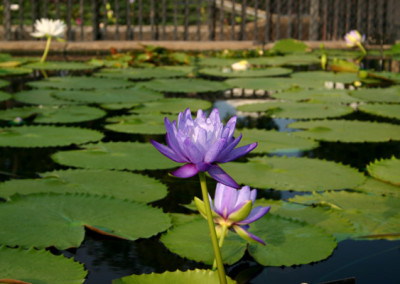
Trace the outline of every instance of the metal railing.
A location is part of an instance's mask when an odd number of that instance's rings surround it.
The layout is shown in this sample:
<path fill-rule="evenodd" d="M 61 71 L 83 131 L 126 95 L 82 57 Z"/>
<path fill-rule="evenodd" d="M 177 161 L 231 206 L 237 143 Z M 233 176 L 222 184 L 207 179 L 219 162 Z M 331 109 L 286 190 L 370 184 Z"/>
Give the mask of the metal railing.
<path fill-rule="evenodd" d="M 37 18 L 58 18 L 64 20 L 67 26 L 66 39 L 70 41 L 113 40 L 172 40 L 195 41 L 251 40 L 256 42 L 263 43 L 285 38 L 293 38 L 303 40 L 340 40 L 347 31 L 355 29 L 366 35 L 369 43 L 391 43 L 396 40 L 399 20 L 400 0 L 204 0 L 93 0 L 89 1 L 73 0 L 3 0 L 0 36 L 0 40 L 25 40 L 32 39 L 29 34 L 34 29 L 33 24 Z"/>

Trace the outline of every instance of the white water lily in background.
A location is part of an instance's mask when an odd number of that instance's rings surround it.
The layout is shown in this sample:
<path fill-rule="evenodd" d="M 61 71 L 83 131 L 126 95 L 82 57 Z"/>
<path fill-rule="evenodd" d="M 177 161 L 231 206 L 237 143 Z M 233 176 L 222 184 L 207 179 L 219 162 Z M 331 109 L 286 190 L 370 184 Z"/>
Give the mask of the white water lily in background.
<path fill-rule="evenodd" d="M 44 62 L 47 56 L 50 46 L 51 40 L 53 37 L 58 38 L 56 39 L 61 38 L 64 34 L 64 33 L 66 26 L 63 21 L 59 20 L 55 20 L 43 18 L 39 20 L 36 20 L 35 25 L 34 23 L 35 32 L 31 33 L 31 36 L 38 38 L 42 38 L 46 37 L 47 38 L 47 42 L 45 50 L 40 62 Z"/>
<path fill-rule="evenodd" d="M 237 71 L 242 71 L 247 70 L 250 66 L 249 62 L 246 60 L 241 60 L 241 61 L 234 63 L 231 65 L 232 70 Z"/>
<path fill-rule="evenodd" d="M 351 31 L 347 33 L 344 37 L 344 39 L 346 42 L 347 46 L 352 47 L 358 46 L 362 51 L 365 55 L 366 51 L 362 44 L 365 40 L 365 35 L 361 35 L 357 30 L 351 30 Z"/>

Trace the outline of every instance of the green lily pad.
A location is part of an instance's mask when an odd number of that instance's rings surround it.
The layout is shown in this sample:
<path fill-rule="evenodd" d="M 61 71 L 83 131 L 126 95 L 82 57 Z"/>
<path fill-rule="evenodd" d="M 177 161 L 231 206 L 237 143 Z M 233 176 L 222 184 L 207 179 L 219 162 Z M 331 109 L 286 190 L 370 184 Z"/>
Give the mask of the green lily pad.
<path fill-rule="evenodd" d="M 173 168 L 180 165 L 170 160 L 158 152 L 153 145 L 149 143 L 127 142 L 108 142 L 106 143 L 101 143 L 84 145 L 82 150 L 62 151 L 56 153 L 52 155 L 52 159 L 59 164 L 92 169 L 115 169 L 122 170 L 127 169 L 134 170 L 157 169 L 164 169 Z"/>
<path fill-rule="evenodd" d="M 199 65 L 202 66 L 207 66 L 224 67 L 224 66 L 228 67 L 237 62 L 240 61 L 239 59 L 235 58 L 226 58 L 208 57 L 199 57 L 198 62 Z"/>
<path fill-rule="evenodd" d="M 42 107 L 31 107 L 13 108 L 0 111 L 0 120 L 12 120 L 18 117 L 25 118 L 34 117 L 34 123 L 73 123 L 93 120 L 98 119 L 106 115 L 106 112 L 97 108 L 85 106 L 64 106 L 60 107 L 56 106 L 50 107 L 52 106 Z"/>
<path fill-rule="evenodd" d="M 97 89 L 101 90 L 108 89 L 119 89 L 131 87 L 135 84 L 126 80 L 105 78 L 87 77 L 80 76 L 82 77 L 52 77 L 38 81 L 27 82 L 27 85 L 34 88 L 47 88 L 56 89 L 93 90 Z"/>
<path fill-rule="evenodd" d="M 400 126 L 387 123 L 381 123 L 361 121 L 337 120 L 323 120 L 319 121 L 301 121 L 288 124 L 290 128 L 294 128 L 307 129 L 307 131 L 300 131 L 294 132 L 294 135 L 305 138 L 316 139 L 314 140 L 330 141 L 334 142 L 338 141 L 345 142 L 383 142 L 393 140 L 400 140 Z"/>
<path fill-rule="evenodd" d="M 309 150 L 315 148 L 319 145 L 317 142 L 307 139 L 299 138 L 290 134 L 291 133 L 284 132 L 270 131 L 254 129 L 241 129 L 243 130 L 236 130 L 243 135 L 242 139 L 239 146 L 244 146 L 255 142 L 259 142 L 257 146 L 251 153 L 275 153 L 273 152 L 290 153 L 300 151 Z"/>
<path fill-rule="evenodd" d="M 245 89 L 261 90 L 270 91 L 277 91 L 288 90 L 294 88 L 324 88 L 324 81 L 314 80 L 309 80 L 294 78 L 238 78 L 234 79 L 229 79 L 224 82 L 232 87 L 237 87 Z"/>
<path fill-rule="evenodd" d="M 323 82 L 321 83 L 330 82 L 348 84 L 352 83 L 355 81 L 359 80 L 357 73 L 338 73 L 322 71 L 308 71 L 306 72 L 297 72 L 292 74 L 292 78 L 303 80 L 309 80 L 317 82 Z"/>
<path fill-rule="evenodd" d="M 288 53 L 301 52 L 303 53 L 310 49 L 304 42 L 293 39 L 283 39 L 277 41 L 272 48 L 272 52 L 273 51 L 281 53 Z"/>
<path fill-rule="evenodd" d="M 144 103 L 135 108 L 130 111 L 132 113 L 138 113 L 142 114 L 149 113 L 168 113 L 177 114 L 183 111 L 188 108 L 193 112 L 195 112 L 200 109 L 206 110 L 212 107 L 212 103 L 209 101 L 197 99 L 177 98 L 167 98 L 169 99 L 164 99 L 152 102 Z"/>
<path fill-rule="evenodd" d="M 97 131 L 93 130 L 74 127 L 48 126 L 22 126 L 18 127 L 0 128 L 0 147 L 48 147 L 67 146 L 73 144 L 81 144 L 100 140 L 103 138 L 103 134 Z"/>
<path fill-rule="evenodd" d="M 0 246 L 0 274 L 2 279 L 10 279 L 33 283 L 49 284 L 58 283 L 62 284 L 83 283 L 87 274 L 82 264 L 73 261 L 73 259 L 62 256 L 56 256 L 45 250 L 36 250 L 32 248 L 27 250 L 20 248 L 15 249 L 2 246 Z"/>
<path fill-rule="evenodd" d="M 0 77 L 11 76 L 25 75 L 29 74 L 33 72 L 33 70 L 25 67 L 14 67 L 12 68 L 0 68 Z"/>
<path fill-rule="evenodd" d="M 101 104 L 100 106 L 102 109 L 109 110 L 116 110 L 131 109 L 141 104 L 139 103 L 109 103 L 105 104 Z"/>
<path fill-rule="evenodd" d="M 223 82 L 204 80 L 205 79 L 187 78 L 179 78 L 175 79 L 158 79 L 141 83 L 139 84 L 153 90 L 161 92 L 170 93 L 195 93 L 216 92 L 226 90 L 230 88 L 228 85 Z"/>
<path fill-rule="evenodd" d="M 348 104 L 350 103 L 360 101 L 355 98 L 348 95 L 346 91 L 340 90 L 306 90 L 300 89 L 300 90 L 281 92 L 271 94 L 271 96 L 277 99 L 295 101 L 310 101 L 326 103 Z"/>
<path fill-rule="evenodd" d="M 34 89 L 32 90 L 22 91 L 14 94 L 13 97 L 15 101 L 23 102 L 28 104 L 41 105 L 75 105 L 79 103 L 72 101 L 67 101 L 56 98 L 56 94 L 60 96 L 64 93 L 68 94 L 72 92 L 77 92 L 75 91 L 62 90 L 40 89 Z"/>
<path fill-rule="evenodd" d="M 357 187 L 356 190 L 358 190 L 368 194 L 380 195 L 389 196 L 393 196 L 399 198 L 400 198 L 400 186 L 395 186 L 386 182 L 383 182 L 373 178 L 367 178 L 366 182 Z"/>
<path fill-rule="evenodd" d="M 5 101 L 10 99 L 11 97 L 11 95 L 7 93 L 0 91 L 0 101 Z"/>
<path fill-rule="evenodd" d="M 360 111 L 374 115 L 398 119 L 400 120 L 400 105 L 398 104 L 364 104 L 357 106 Z"/>
<path fill-rule="evenodd" d="M 126 199 L 145 203 L 150 202 L 164 198 L 167 194 L 167 187 L 155 179 L 145 176 L 128 172 L 100 170 L 66 170 L 64 171 L 56 171 L 43 173 L 40 179 L 14 179 L 0 184 L 0 196 L 3 198 L 9 198 L 16 193 L 25 195 L 35 193 L 84 193 L 110 196 L 121 199 Z"/>
<path fill-rule="evenodd" d="M 362 100 L 368 102 L 391 103 L 400 103 L 400 88 L 396 87 L 391 87 L 387 88 L 379 88 L 363 89 L 359 89 L 354 91 L 350 91 L 349 94 L 354 97 Z"/>
<path fill-rule="evenodd" d="M 371 176 L 372 176 L 379 180 L 398 186 L 400 186 L 400 159 L 396 158 L 393 155 L 393 157 L 389 159 L 385 159 L 377 160 L 367 166 L 367 169 Z"/>
<path fill-rule="evenodd" d="M 265 266 L 287 266 L 305 264 L 322 260 L 327 258 L 331 255 L 337 244 L 333 236 L 327 233 L 323 229 L 309 224 L 268 214 L 251 225 L 249 231 L 262 239 L 266 242 L 266 247 L 255 243 L 250 243 L 248 250 L 251 256 L 259 263 Z"/>
<path fill-rule="evenodd" d="M 265 114 L 274 117 L 282 118 L 303 119 L 311 119 L 343 116 L 352 112 L 354 112 L 352 108 L 347 106 L 325 103 L 310 102 L 306 103 L 290 102 L 268 102 L 264 103 L 256 103 L 238 106 L 237 110 L 248 112 L 265 112 Z"/>
<path fill-rule="evenodd" d="M 113 280 L 112 284 L 144 284 L 163 283 L 186 284 L 188 283 L 193 284 L 219 284 L 219 277 L 217 271 L 194 269 L 196 270 L 178 271 L 172 271 L 174 272 L 167 271 L 163 273 L 159 274 L 153 273 L 149 274 L 133 275 L 127 276 L 119 279 Z M 227 277 L 227 283 L 232 284 L 237 282 L 232 280 L 228 275 Z"/>
<path fill-rule="evenodd" d="M 170 68 L 156 67 L 151 68 L 137 68 L 117 69 L 107 68 L 100 70 L 100 72 L 94 74 L 95 77 L 119 78 L 138 80 L 158 78 L 163 78 L 182 77 L 187 76 L 190 72 L 184 72 L 181 70 L 174 70 Z"/>
<path fill-rule="evenodd" d="M 31 69 L 40 70 L 72 70 L 70 71 L 79 70 L 88 70 L 96 68 L 95 66 L 90 65 L 83 62 L 74 62 L 54 61 L 48 61 L 44 62 L 36 62 L 27 64 L 24 66 Z"/>
<path fill-rule="evenodd" d="M 292 70 L 287 68 L 275 67 L 276 68 L 254 69 L 250 69 L 242 71 L 232 71 L 231 69 L 209 68 L 205 68 L 198 70 L 201 75 L 213 76 L 211 77 L 231 78 L 240 77 L 240 78 L 247 77 L 271 77 L 278 76 L 287 75 L 293 72 Z"/>
<path fill-rule="evenodd" d="M 221 165 L 239 183 L 249 185 L 259 189 L 264 188 L 271 188 L 278 190 L 313 191 L 333 190 L 350 189 L 356 187 L 365 181 L 365 176 L 353 168 L 337 163 L 329 161 L 308 158 L 266 157 L 256 157 L 251 159 L 246 163 L 242 163 L 234 162 Z"/>
<path fill-rule="evenodd" d="M 260 57 L 253 58 L 249 58 L 248 61 L 251 64 L 257 66 L 299 66 L 315 64 L 319 64 L 320 62 L 319 58 L 312 54 L 307 54 L 301 53 L 303 54 L 290 54 L 283 56 Z"/>
<path fill-rule="evenodd" d="M 4 80 L 1 80 L 0 78 L 0 88 L 7 86 L 10 84 L 8 81 Z"/>

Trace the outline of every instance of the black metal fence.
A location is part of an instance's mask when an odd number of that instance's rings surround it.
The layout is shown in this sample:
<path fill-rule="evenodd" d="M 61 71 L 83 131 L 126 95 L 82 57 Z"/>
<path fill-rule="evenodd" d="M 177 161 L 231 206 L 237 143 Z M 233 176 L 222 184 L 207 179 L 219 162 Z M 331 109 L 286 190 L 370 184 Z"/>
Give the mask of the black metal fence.
<path fill-rule="evenodd" d="M 392 43 L 396 38 L 400 6 L 400 0 L 208 0 L 95 0 L 88 1 L 73 0 L 3 0 L 0 36 L 1 40 L 21 40 L 34 39 L 28 34 L 34 30 L 33 24 L 36 19 L 43 18 L 63 19 L 67 26 L 66 39 L 70 41 L 111 40 L 172 40 L 195 41 L 210 40 L 214 41 L 231 40 L 250 40 L 263 43 L 285 38 L 293 38 L 303 40 L 340 40 L 347 31 L 355 29 L 366 35 L 369 43 Z"/>

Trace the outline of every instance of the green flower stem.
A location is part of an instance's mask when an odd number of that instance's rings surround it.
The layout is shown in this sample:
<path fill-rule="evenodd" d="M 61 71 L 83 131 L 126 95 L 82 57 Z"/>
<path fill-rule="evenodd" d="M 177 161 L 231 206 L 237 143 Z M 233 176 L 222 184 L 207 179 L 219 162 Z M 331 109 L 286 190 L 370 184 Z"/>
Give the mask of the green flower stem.
<path fill-rule="evenodd" d="M 221 284 L 226 284 L 226 276 L 224 266 L 222 260 L 221 254 L 218 243 L 218 239 L 216 234 L 214 222 L 212 216 L 211 208 L 208 195 L 205 173 L 203 172 L 199 172 L 199 175 L 202 193 L 203 199 L 205 206 L 207 217 L 208 224 L 210 232 L 211 239 L 218 270 L 219 278 Z"/>
<path fill-rule="evenodd" d="M 368 54 L 367 53 L 361 42 L 358 42 L 357 44 L 361 50 L 364 54 Z"/>
<path fill-rule="evenodd" d="M 52 38 L 51 36 L 47 36 L 47 41 L 45 49 L 42 57 L 40 61 L 41 63 L 45 62 L 47 55 L 49 51 Z"/>
<path fill-rule="evenodd" d="M 221 249 L 223 245 L 224 240 L 227 234 L 228 225 L 227 227 L 227 225 L 223 225 L 222 227 L 221 236 L 219 240 L 219 248 Z M 215 258 L 213 265 L 213 270 L 217 269 L 216 268 L 217 262 L 216 264 L 216 260 Z"/>

